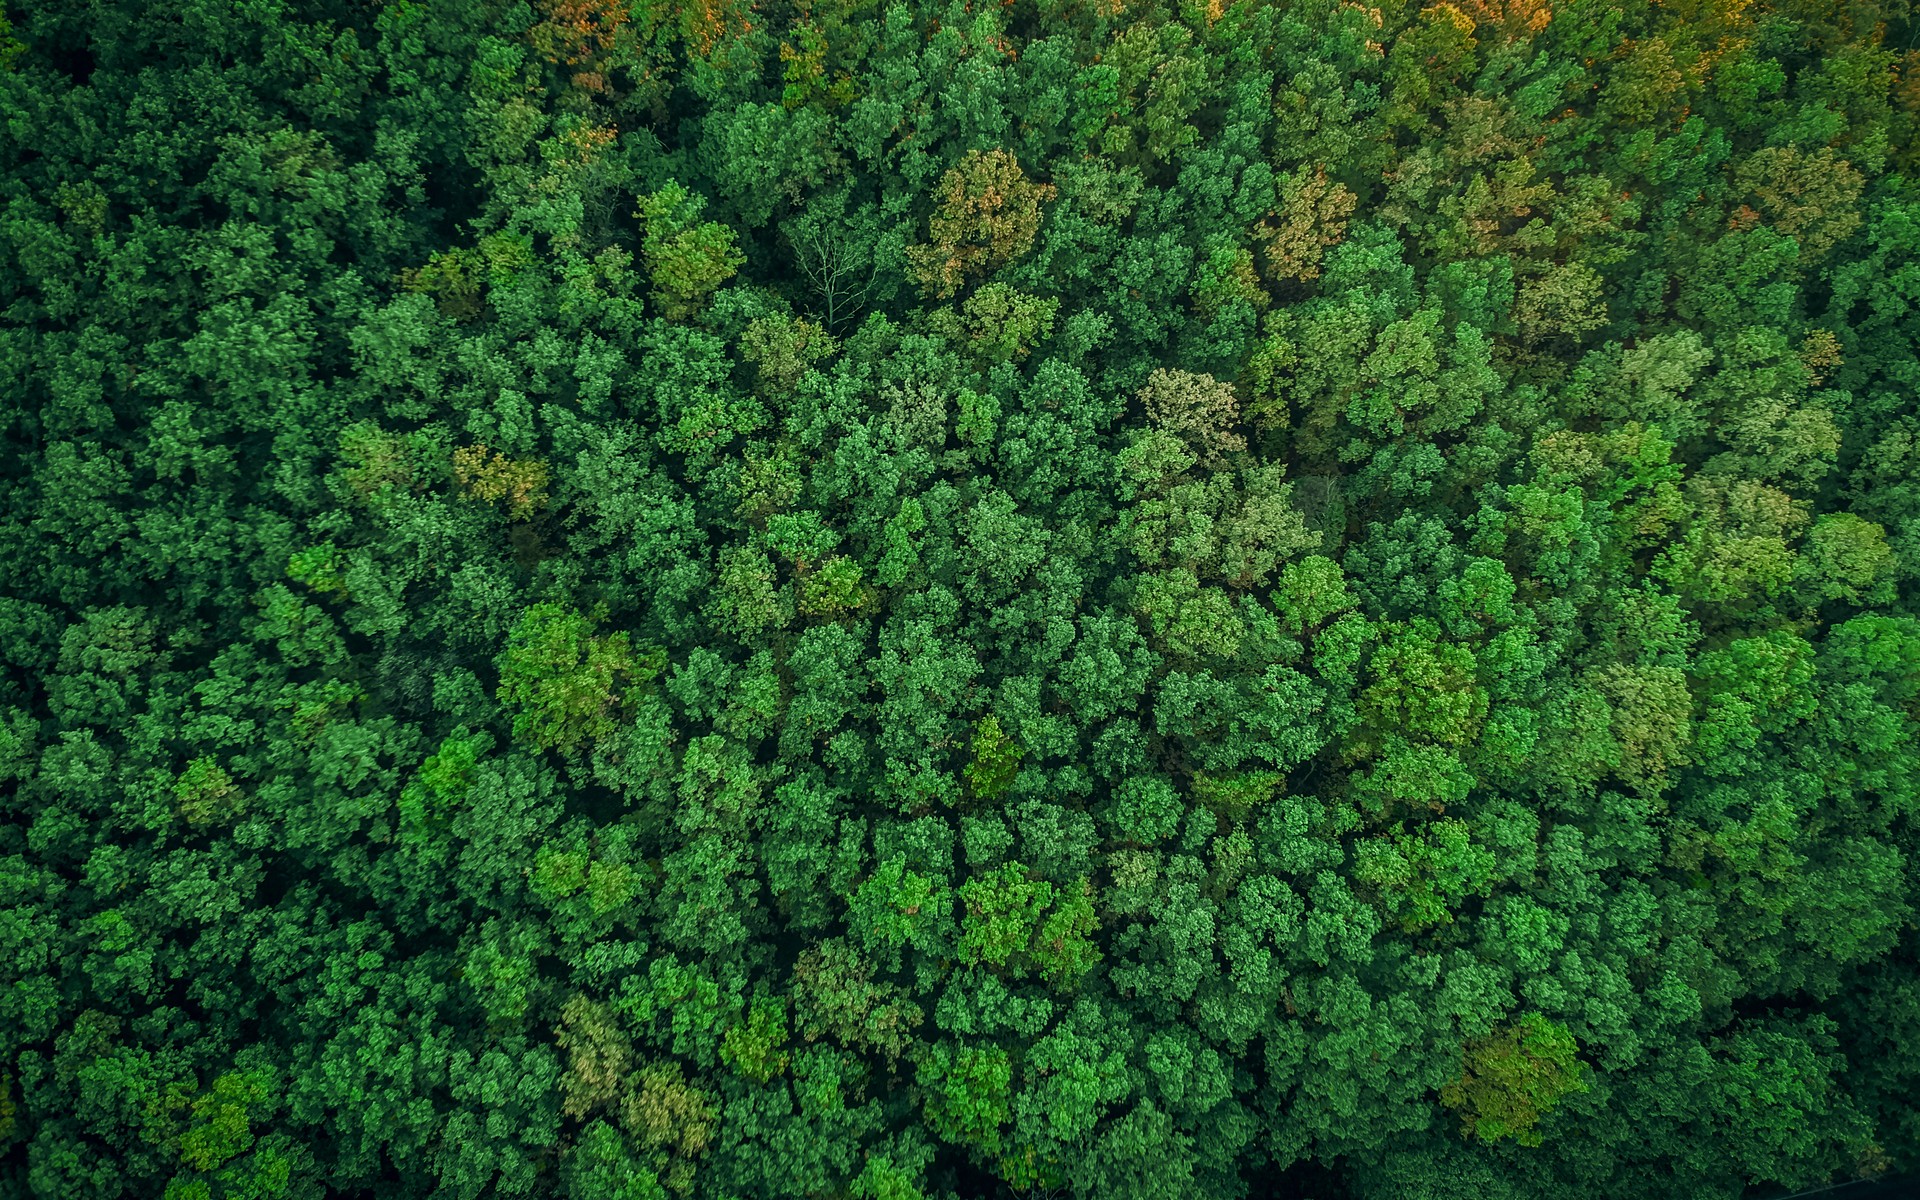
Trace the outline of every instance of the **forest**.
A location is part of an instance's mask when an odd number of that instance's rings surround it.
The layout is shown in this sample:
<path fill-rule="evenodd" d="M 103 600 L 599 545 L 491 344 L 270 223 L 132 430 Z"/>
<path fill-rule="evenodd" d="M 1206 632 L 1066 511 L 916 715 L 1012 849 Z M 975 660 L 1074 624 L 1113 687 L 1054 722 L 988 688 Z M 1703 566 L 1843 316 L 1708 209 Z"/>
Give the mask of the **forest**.
<path fill-rule="evenodd" d="M 0 1196 L 45 1200 L 1757 1200 L 1920 1169 L 1920 14 L 1897 0 L 8 0 L 0 10 Z"/>

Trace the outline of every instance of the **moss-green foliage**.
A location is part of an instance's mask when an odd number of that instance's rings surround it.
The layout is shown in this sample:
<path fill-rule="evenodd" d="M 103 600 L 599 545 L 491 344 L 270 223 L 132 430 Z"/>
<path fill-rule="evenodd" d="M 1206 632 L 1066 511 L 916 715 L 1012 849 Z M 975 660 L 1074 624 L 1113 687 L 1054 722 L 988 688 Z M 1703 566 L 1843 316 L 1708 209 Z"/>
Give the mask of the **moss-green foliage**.
<path fill-rule="evenodd" d="M 1920 1167 L 1920 368 L 1920 28 L 1904 0 L 1217 0 L 606 0 L 7 3 L 0 32 L 0 1197 L 42 1200 L 570 1197 L 576 1200 L 1258 1200 L 1695 1200 L 1785 1194 Z"/>
<path fill-rule="evenodd" d="M 545 463 L 534 460 L 515 461 L 490 451 L 482 444 L 456 450 L 453 457 L 453 474 L 455 481 L 468 495 L 487 503 L 505 502 L 504 508 L 514 519 L 525 520 L 546 504 L 549 469 Z"/>
<path fill-rule="evenodd" d="M 1537 1125 L 1567 1096 L 1585 1089 L 1575 1040 L 1567 1029 L 1531 1012 L 1512 1025 L 1466 1045 L 1461 1076 L 1440 1090 L 1441 1101 L 1461 1115 L 1467 1135 L 1487 1143 L 1510 1137 L 1523 1146 L 1539 1146 L 1544 1138 Z"/>
<path fill-rule="evenodd" d="M 993 800 L 1006 791 L 1015 779 L 1023 751 L 1003 730 L 997 715 L 989 713 L 975 722 L 971 741 L 972 759 L 965 767 L 965 776 L 974 795 L 982 800 Z"/>
<path fill-rule="evenodd" d="M 662 313 L 670 317 L 687 317 L 696 312 L 701 301 L 735 273 L 745 259 L 737 248 L 735 231 L 722 223 L 699 220 L 705 206 L 704 198 L 671 182 L 656 192 L 642 197 L 634 215 L 644 224 L 643 255 Z"/>
<path fill-rule="evenodd" d="M 551 603 L 530 606 L 508 634 L 507 647 L 500 660 L 499 700 L 515 713 L 512 725 L 515 736 L 541 748 L 573 751 L 611 736 L 619 727 L 622 701 L 629 688 L 650 678 L 645 658 L 636 654 L 626 631 L 597 634 L 591 616 Z"/>

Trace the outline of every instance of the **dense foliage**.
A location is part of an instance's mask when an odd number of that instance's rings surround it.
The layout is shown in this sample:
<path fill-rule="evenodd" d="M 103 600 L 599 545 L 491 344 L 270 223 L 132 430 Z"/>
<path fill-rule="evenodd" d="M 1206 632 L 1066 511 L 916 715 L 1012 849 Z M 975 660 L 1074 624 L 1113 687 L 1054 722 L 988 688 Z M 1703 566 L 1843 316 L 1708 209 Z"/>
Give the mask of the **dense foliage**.
<path fill-rule="evenodd" d="M 1735 1197 L 1919 1167 L 1920 1021 L 1920 27 L 1903 0 L 711 0 L 5 0 L 0 76 L 0 1194 L 61 1200 L 385 1197 L 747 1200 Z"/>

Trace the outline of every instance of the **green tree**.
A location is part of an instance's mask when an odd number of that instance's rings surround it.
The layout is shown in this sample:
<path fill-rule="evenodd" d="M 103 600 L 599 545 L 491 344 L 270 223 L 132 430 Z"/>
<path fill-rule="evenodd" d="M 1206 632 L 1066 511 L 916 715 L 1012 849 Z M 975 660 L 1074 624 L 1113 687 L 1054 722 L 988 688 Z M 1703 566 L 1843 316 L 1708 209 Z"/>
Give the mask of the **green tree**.
<path fill-rule="evenodd" d="M 630 690 L 648 683 L 659 671 L 659 663 L 635 652 L 625 630 L 596 635 L 591 616 L 550 603 L 531 606 L 516 623 L 500 663 L 499 699 L 518 710 L 514 719 L 514 734 L 541 748 L 572 752 L 611 736 L 617 728 L 619 706 Z"/>
<path fill-rule="evenodd" d="M 1467 1044 L 1461 1076 L 1441 1090 L 1441 1101 L 1461 1114 L 1466 1135 L 1485 1142 L 1511 1136 L 1521 1145 L 1539 1145 L 1544 1137 L 1536 1125 L 1569 1095 L 1584 1090 L 1583 1067 L 1576 1057 L 1577 1046 L 1567 1030 L 1538 1014 L 1531 1013 L 1490 1036 Z"/>
<path fill-rule="evenodd" d="M 634 213 L 643 226 L 642 252 L 662 313 L 670 318 L 688 316 L 698 311 L 705 298 L 735 274 L 746 258 L 736 247 L 736 236 L 729 227 L 713 221 L 700 222 L 705 199 L 673 182 L 645 197 Z"/>

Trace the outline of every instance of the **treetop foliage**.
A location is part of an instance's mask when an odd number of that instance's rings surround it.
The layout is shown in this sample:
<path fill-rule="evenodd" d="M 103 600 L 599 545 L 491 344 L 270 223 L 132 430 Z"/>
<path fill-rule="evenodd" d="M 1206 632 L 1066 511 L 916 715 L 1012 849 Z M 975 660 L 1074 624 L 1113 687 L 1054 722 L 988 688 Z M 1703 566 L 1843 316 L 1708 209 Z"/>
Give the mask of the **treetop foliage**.
<path fill-rule="evenodd" d="M 0 1194 L 62 1200 L 569 1197 L 579 1200 L 1253 1200 L 1264 1197 L 1731 1200 L 1920 1169 L 1920 399 L 1920 25 L 1906 0 L 1210 0 L 114 0 L 4 0 L 0 49 Z"/>

